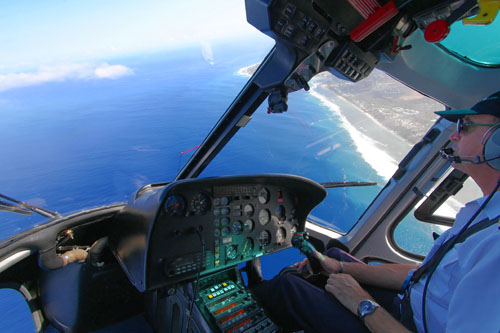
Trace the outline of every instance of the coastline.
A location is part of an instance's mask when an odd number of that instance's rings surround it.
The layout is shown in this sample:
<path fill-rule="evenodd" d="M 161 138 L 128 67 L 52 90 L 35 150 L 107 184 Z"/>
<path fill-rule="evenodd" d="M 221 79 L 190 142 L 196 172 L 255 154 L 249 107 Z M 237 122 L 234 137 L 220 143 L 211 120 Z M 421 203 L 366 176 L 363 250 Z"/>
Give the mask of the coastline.
<path fill-rule="evenodd" d="M 321 73 L 311 80 L 309 93 L 318 100 L 340 116 L 344 127 L 348 130 L 360 153 L 372 164 L 373 153 L 363 152 L 367 144 L 379 150 L 379 155 L 386 153 L 391 160 L 398 161 L 404 157 L 415 143 L 419 141 L 438 117 L 433 111 L 441 110 L 445 107 L 437 102 L 422 95 L 388 76 L 379 70 L 375 69 L 370 76 L 356 83 L 340 79 L 329 73 Z M 239 69 L 237 74 L 243 76 L 250 77 L 260 64 L 255 64 Z M 389 172 L 377 167 L 377 172 L 386 176 Z"/>
<path fill-rule="evenodd" d="M 356 83 L 337 78 L 329 73 L 322 73 L 318 75 L 311 81 L 313 86 L 320 88 L 320 93 L 329 98 L 341 98 L 357 108 L 361 112 L 372 118 L 375 123 L 398 136 L 412 146 L 419 141 L 436 120 L 438 116 L 434 114 L 434 111 L 445 109 L 443 105 L 431 99 L 424 96 L 390 77 L 376 68 L 370 76 Z"/>
<path fill-rule="evenodd" d="M 317 100 L 339 118 L 341 125 L 349 134 L 358 152 L 375 170 L 382 178 L 389 179 L 397 169 L 398 163 L 408 152 L 414 143 L 419 141 L 437 117 L 431 112 L 426 110 L 418 111 L 412 109 L 413 103 L 417 100 L 421 104 L 428 103 L 426 98 L 380 72 L 375 74 L 373 79 L 367 78 L 365 84 L 356 83 L 356 90 L 353 83 L 337 78 L 328 73 L 323 73 L 311 80 L 309 94 Z M 259 65 L 255 64 L 238 70 L 238 75 L 250 77 Z M 397 92 L 399 97 L 398 102 L 402 99 L 408 102 L 401 106 L 397 105 L 393 95 Z M 373 86 L 384 87 L 384 89 L 378 89 L 374 92 L 370 90 Z M 436 102 L 432 107 L 440 108 Z M 393 103 L 384 103 L 389 99 Z M 425 112 L 428 116 L 422 117 Z"/>
<path fill-rule="evenodd" d="M 432 112 L 445 109 L 443 105 L 415 91 L 392 78 L 379 70 L 375 69 L 370 76 L 356 83 L 340 79 L 329 73 L 322 73 L 313 78 L 310 83 L 311 91 L 315 91 L 326 98 L 332 98 L 341 99 L 356 107 L 358 111 L 365 113 L 376 125 L 384 127 L 388 131 L 392 132 L 412 146 L 419 141 L 430 127 L 439 117 Z M 239 69 L 237 74 L 243 76 L 250 77 L 260 64 L 255 64 Z"/>
<path fill-rule="evenodd" d="M 342 96 L 336 95 L 326 87 L 320 85 L 312 84 L 309 93 L 316 98 L 320 100 L 323 104 L 327 101 L 336 105 L 338 112 L 349 124 L 362 134 L 373 140 L 375 145 L 390 155 L 394 160 L 398 161 L 402 159 L 411 148 L 412 145 L 399 135 L 398 131 L 393 130 L 387 127 L 371 114 L 353 104 L 348 100 Z"/>
<path fill-rule="evenodd" d="M 398 139 L 394 133 L 379 125 L 374 119 L 344 100 L 320 91 L 311 87 L 309 93 L 323 105 L 327 107 L 339 120 L 342 128 L 346 131 L 352 140 L 356 150 L 360 155 L 376 172 L 380 176 L 386 180 L 390 179 L 398 167 L 398 161 L 410 150 L 410 145 Z"/>
<path fill-rule="evenodd" d="M 240 76 L 249 77 L 251 77 L 256 70 L 260 63 L 256 64 L 255 64 L 245 67 L 239 69 L 236 74 Z"/>

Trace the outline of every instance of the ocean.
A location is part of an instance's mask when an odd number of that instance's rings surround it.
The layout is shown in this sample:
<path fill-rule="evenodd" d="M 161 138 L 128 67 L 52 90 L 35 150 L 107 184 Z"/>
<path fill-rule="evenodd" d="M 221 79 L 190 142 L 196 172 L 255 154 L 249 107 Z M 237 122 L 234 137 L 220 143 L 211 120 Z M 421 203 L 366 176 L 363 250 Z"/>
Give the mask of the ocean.
<path fill-rule="evenodd" d="M 128 68 L 127 75 L 116 78 L 96 77 L 80 75 L 29 86 L 0 91 L 0 136 L 2 140 L 2 162 L 0 166 L 0 192 L 13 198 L 66 214 L 84 209 L 125 201 L 140 187 L 146 184 L 172 180 L 193 152 L 186 152 L 200 144 L 215 123 L 249 78 L 238 73 L 239 69 L 259 62 L 267 52 L 267 48 L 242 43 L 236 47 L 232 44 L 218 43 L 108 60 L 110 66 L 119 65 Z M 377 182 L 378 186 L 330 189 L 326 200 L 311 213 L 312 219 L 340 232 L 347 232 L 396 169 L 400 152 L 411 146 L 400 142 L 396 150 L 386 146 L 388 142 L 395 142 L 394 133 L 383 128 L 340 97 L 324 95 L 314 90 L 297 92 L 289 96 L 289 110 L 283 114 L 266 114 L 266 103 L 254 114 L 249 124 L 240 130 L 203 173 L 202 177 L 238 174 L 277 173 L 299 174 L 319 182 L 334 181 L 364 181 Z M 3 289 L 0 304 L 1 331 L 32 331 L 32 325 L 27 319 L 27 306 L 9 291 Z M 44 217 L 21 215 L 0 211 L 0 239 L 4 239 L 45 221 Z M 404 234 L 414 234 L 415 225 L 409 224 Z M 424 253 L 430 244 L 420 245 L 416 250 Z"/>

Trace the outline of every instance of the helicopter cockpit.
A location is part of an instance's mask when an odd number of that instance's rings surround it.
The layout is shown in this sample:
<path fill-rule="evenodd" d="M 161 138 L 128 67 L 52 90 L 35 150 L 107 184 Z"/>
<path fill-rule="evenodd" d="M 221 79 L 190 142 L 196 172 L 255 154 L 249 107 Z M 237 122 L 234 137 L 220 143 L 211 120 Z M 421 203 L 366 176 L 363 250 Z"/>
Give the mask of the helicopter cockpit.
<path fill-rule="evenodd" d="M 206 179 L 194 180 L 203 169 L 239 128 L 244 127 L 259 104 L 268 99 L 268 113 L 282 113 L 287 111 L 288 94 L 301 89 L 309 90 L 308 82 L 317 74 L 327 71 L 350 82 L 357 82 L 367 77 L 377 67 L 396 77 L 405 76 L 404 82 L 425 93 L 424 79 L 415 75 L 413 81 L 406 79 L 409 70 L 425 75 L 426 69 L 417 68 L 414 59 L 405 57 L 407 51 L 414 47 L 420 49 L 421 44 L 435 44 L 445 39 L 452 23 L 477 14 L 481 10 L 475 2 L 397 2 L 389 1 L 382 5 L 377 2 L 277 1 L 265 2 L 246 0 L 247 20 L 258 29 L 275 40 L 276 45 L 259 67 L 243 90 L 172 184 L 151 187 L 139 191 L 136 197 L 116 216 L 121 225 L 114 251 L 133 284 L 141 291 L 150 290 L 194 280 L 194 295 L 181 288 L 171 288 L 169 294 L 175 295 L 176 303 L 165 297 L 168 323 L 175 322 L 174 302 L 181 308 L 189 307 L 186 301 L 191 297 L 195 300 L 201 315 L 191 324 L 201 330 L 206 329 L 228 332 L 236 330 L 251 331 L 255 330 L 274 331 L 279 329 L 265 316 L 244 285 L 234 265 L 290 247 L 292 235 L 306 229 L 305 223 L 308 213 L 325 195 L 325 190 L 306 181 L 297 183 L 297 179 L 279 175 Z M 425 135 L 420 146 L 410 154 L 414 155 L 428 143 L 446 140 L 447 135 L 435 129 Z M 398 180 L 406 171 L 404 162 L 393 177 Z M 191 295 L 182 298 L 180 290 Z M 444 100 L 449 91 L 438 97 Z M 424 31 L 423 37 L 416 30 Z M 187 318 L 188 326 L 192 318 Z"/>
<path fill-rule="evenodd" d="M 143 186 L 125 203 L 102 207 L 63 217 L 58 216 L 48 223 L 7 239 L 0 248 L 0 281 L 5 284 L 26 279 L 19 288 L 30 303 L 37 331 L 43 331 L 49 326 L 62 331 L 122 330 L 124 325 L 113 326 L 122 321 L 143 331 L 190 332 L 279 332 L 280 328 L 268 317 L 251 292 L 240 268 L 244 264 L 290 248 L 295 234 L 308 231 L 315 244 L 328 244 L 333 241 L 350 249 L 352 254 L 367 262 L 419 263 L 424 257 L 400 250 L 390 235 L 399 220 L 423 200 L 415 215 L 420 219 L 448 226 L 454 221 L 432 215 L 438 206 L 461 188 L 467 176 L 457 171 L 449 172 L 449 162 L 439 157 L 439 151 L 450 144 L 448 138 L 455 124 L 440 118 L 398 165 L 397 170 L 349 232 L 343 234 L 310 221 L 309 214 L 326 196 L 328 187 L 371 185 L 367 183 L 320 184 L 305 177 L 286 174 L 252 174 L 198 178 L 236 133 L 252 121 L 252 116 L 263 103 L 268 103 L 267 111 L 271 116 L 288 112 L 289 94 L 303 89 L 309 91 L 312 78 L 327 72 L 351 84 L 357 84 L 379 69 L 407 86 L 452 108 L 468 107 L 497 89 L 500 65 L 480 63 L 448 48 L 444 42 L 456 24 L 483 25 L 492 23 L 498 9 L 488 1 L 462 0 L 383 1 L 371 0 L 330 1 L 326 0 L 245 0 L 247 21 L 254 27 L 274 40 L 274 46 L 255 70 L 246 84 L 172 182 L 156 183 Z M 94 244 L 83 252 L 77 252 L 81 244 Z"/>

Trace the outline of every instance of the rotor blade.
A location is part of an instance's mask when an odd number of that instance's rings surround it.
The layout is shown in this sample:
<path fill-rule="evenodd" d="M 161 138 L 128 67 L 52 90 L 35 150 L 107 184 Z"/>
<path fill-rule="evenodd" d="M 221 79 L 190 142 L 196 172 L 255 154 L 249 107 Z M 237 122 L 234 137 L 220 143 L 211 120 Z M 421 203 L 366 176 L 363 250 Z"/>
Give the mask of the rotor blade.
<path fill-rule="evenodd" d="M 5 211 L 22 214 L 25 215 L 32 215 L 32 212 L 21 207 L 2 201 L 0 201 L 0 209 L 1 211 Z"/>
<path fill-rule="evenodd" d="M 13 202 L 19 206 L 18 209 L 25 210 L 29 210 L 48 218 L 53 219 L 62 217 L 58 212 L 38 207 L 15 199 L 7 196 L 3 194 L 0 194 L 0 197 L 12 202 Z M 5 206 L 11 207 L 15 207 L 17 206 L 11 204 L 4 201 L 1 201 L 2 205 Z M 4 209 L 2 210 L 15 211 L 12 209 Z M 30 215 L 32 214 L 27 214 Z"/>
<path fill-rule="evenodd" d="M 323 187 L 328 188 L 346 187 L 365 186 L 373 186 L 378 184 L 375 182 L 367 182 L 351 181 L 347 181 L 345 182 L 326 182 L 320 183 Z"/>

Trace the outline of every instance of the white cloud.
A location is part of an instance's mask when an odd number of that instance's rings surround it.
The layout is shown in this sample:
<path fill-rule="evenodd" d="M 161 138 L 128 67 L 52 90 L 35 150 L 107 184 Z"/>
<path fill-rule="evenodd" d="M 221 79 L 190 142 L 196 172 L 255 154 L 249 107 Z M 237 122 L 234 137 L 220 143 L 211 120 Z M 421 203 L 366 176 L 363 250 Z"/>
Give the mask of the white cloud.
<path fill-rule="evenodd" d="M 95 69 L 95 74 L 97 78 L 102 78 L 115 79 L 133 74 L 133 70 L 125 66 L 121 65 L 113 65 L 103 64 L 103 65 Z"/>
<path fill-rule="evenodd" d="M 123 65 L 110 65 L 106 63 L 82 63 L 78 64 L 66 64 L 55 66 L 44 66 L 39 68 L 36 72 L 22 73 L 12 73 L 0 75 L 0 91 L 5 91 L 10 89 L 26 87 L 55 81 L 76 80 L 107 79 L 115 79 L 133 74 L 133 70 Z"/>
<path fill-rule="evenodd" d="M 212 47 L 210 43 L 206 41 L 204 41 L 201 43 L 202 49 L 202 55 L 203 59 L 209 63 L 210 65 L 214 65 L 214 57 Z"/>

